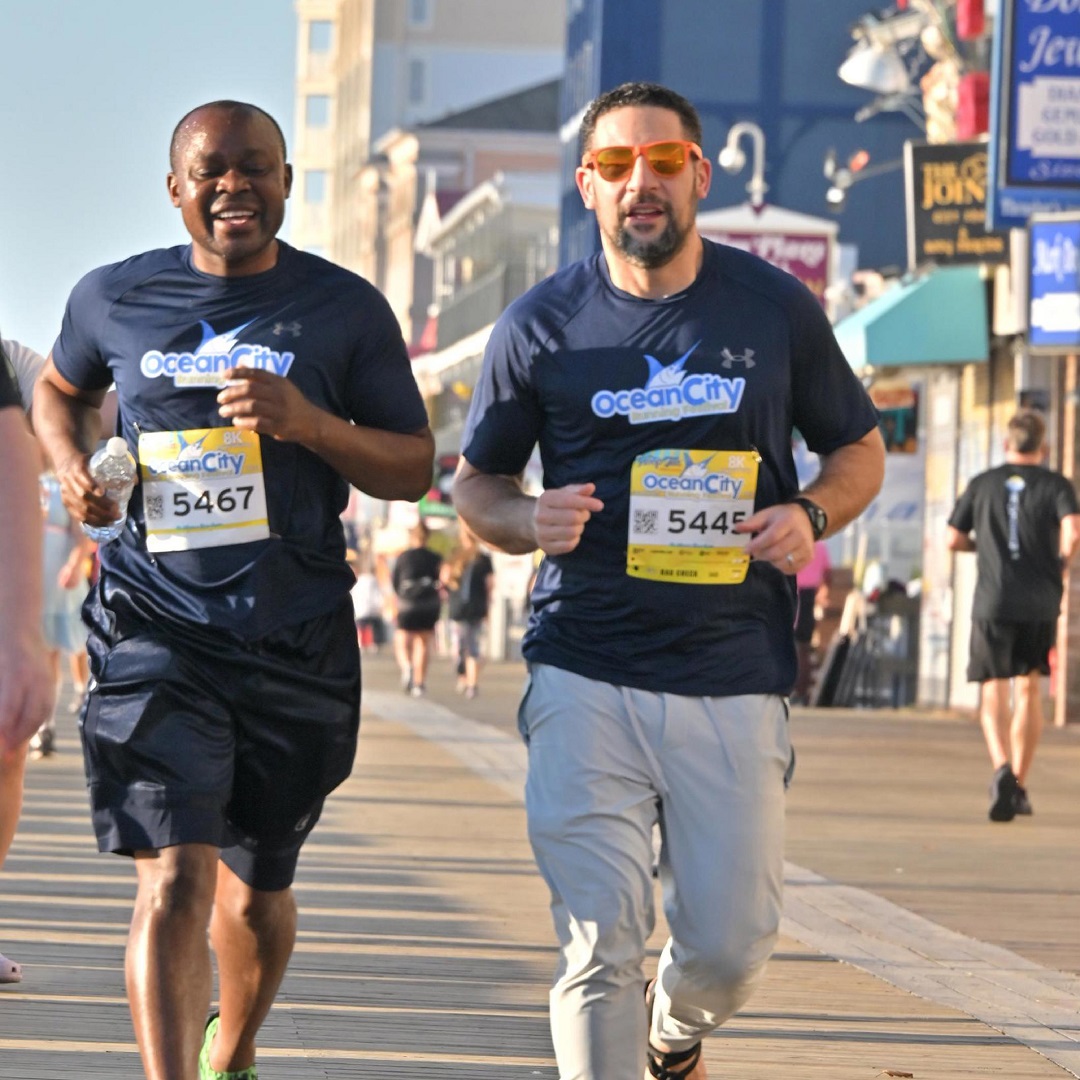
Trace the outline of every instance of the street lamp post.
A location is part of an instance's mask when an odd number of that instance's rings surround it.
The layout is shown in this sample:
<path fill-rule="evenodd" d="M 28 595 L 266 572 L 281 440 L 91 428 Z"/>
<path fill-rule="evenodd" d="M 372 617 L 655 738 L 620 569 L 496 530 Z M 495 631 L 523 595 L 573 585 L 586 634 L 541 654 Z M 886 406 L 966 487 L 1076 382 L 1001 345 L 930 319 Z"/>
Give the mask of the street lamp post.
<path fill-rule="evenodd" d="M 751 178 L 746 187 L 750 197 L 750 204 L 755 210 L 759 210 L 764 206 L 766 193 L 769 188 L 764 179 L 765 159 L 765 136 L 763 130 L 756 123 L 748 121 L 739 121 L 730 128 L 725 145 L 718 155 L 718 162 L 725 171 L 734 175 L 742 170 L 746 163 L 746 154 L 739 144 L 742 136 L 749 136 L 752 140 L 754 159 Z"/>

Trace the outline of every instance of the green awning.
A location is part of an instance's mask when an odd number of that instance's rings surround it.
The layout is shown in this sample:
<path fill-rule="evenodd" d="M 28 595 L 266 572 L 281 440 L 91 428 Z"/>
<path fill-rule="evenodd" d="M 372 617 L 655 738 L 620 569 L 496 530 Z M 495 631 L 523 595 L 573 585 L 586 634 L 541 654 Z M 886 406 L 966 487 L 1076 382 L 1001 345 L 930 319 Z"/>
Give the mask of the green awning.
<path fill-rule="evenodd" d="M 851 366 L 857 370 L 868 367 L 978 362 L 987 360 L 989 347 L 986 287 L 977 265 L 934 269 L 920 277 L 894 286 L 837 324 L 834 329 L 838 341 Z"/>

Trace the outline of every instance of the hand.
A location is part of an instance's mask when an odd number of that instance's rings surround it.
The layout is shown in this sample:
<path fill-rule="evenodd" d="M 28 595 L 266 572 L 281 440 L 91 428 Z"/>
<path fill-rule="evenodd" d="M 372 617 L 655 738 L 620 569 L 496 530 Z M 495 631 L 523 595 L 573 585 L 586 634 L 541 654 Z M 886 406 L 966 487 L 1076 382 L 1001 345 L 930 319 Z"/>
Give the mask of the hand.
<path fill-rule="evenodd" d="M 785 574 L 794 575 L 812 560 L 814 553 L 813 533 L 808 516 L 800 505 L 788 503 L 782 503 L 763 509 L 734 527 L 734 532 L 754 534 L 746 549 L 753 559 L 770 563 Z"/>
<path fill-rule="evenodd" d="M 108 526 L 119 518 L 120 510 L 117 504 L 105 495 L 104 489 L 95 482 L 89 471 L 89 454 L 75 453 L 56 467 L 56 475 L 60 484 L 62 500 L 70 515 L 77 521 L 96 527 Z"/>
<path fill-rule="evenodd" d="M 0 754 L 11 753 L 27 741 L 52 713 L 56 694 L 55 678 L 49 664 L 40 629 L 36 627 L 31 630 L 21 630 L 10 636 L 0 636 Z"/>
<path fill-rule="evenodd" d="M 595 483 L 566 485 L 562 488 L 546 490 L 536 500 L 533 517 L 537 546 L 548 555 L 567 554 L 578 546 L 586 524 L 593 514 L 605 509 L 602 501 L 594 497 Z"/>
<path fill-rule="evenodd" d="M 260 369 L 243 367 L 227 370 L 224 376 L 229 384 L 218 394 L 219 414 L 224 418 L 231 419 L 233 426 L 267 435 L 279 440 L 303 443 L 309 443 L 318 427 L 321 410 L 309 402 L 298 388 L 286 378 Z"/>

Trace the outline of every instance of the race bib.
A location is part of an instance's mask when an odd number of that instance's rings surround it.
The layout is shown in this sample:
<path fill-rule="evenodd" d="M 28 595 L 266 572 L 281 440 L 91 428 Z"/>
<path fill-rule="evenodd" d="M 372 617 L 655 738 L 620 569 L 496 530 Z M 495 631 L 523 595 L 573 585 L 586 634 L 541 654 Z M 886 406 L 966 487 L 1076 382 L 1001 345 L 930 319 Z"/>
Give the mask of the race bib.
<path fill-rule="evenodd" d="M 745 579 L 751 557 L 744 550 L 752 536 L 733 532 L 734 526 L 753 515 L 760 455 L 755 451 L 723 451 L 674 449 L 652 451 L 636 458 L 632 466 L 627 561 L 627 574 L 634 577 L 699 585 L 738 584 Z"/>
<path fill-rule="evenodd" d="M 140 434 L 138 449 L 148 550 L 154 552 L 185 550 L 250 542 L 268 538 L 269 534 L 259 435 L 229 427 Z"/>

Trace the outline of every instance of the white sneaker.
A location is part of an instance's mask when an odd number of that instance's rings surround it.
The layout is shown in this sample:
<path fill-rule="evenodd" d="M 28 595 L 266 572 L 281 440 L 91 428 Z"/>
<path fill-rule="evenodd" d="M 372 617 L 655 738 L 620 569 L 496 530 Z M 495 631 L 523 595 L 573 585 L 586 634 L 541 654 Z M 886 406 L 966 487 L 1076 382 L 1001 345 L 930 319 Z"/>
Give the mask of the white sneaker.
<path fill-rule="evenodd" d="M 420 698 L 426 695 L 426 688 L 421 684 L 415 684 L 410 687 L 409 693 L 415 698 Z"/>

